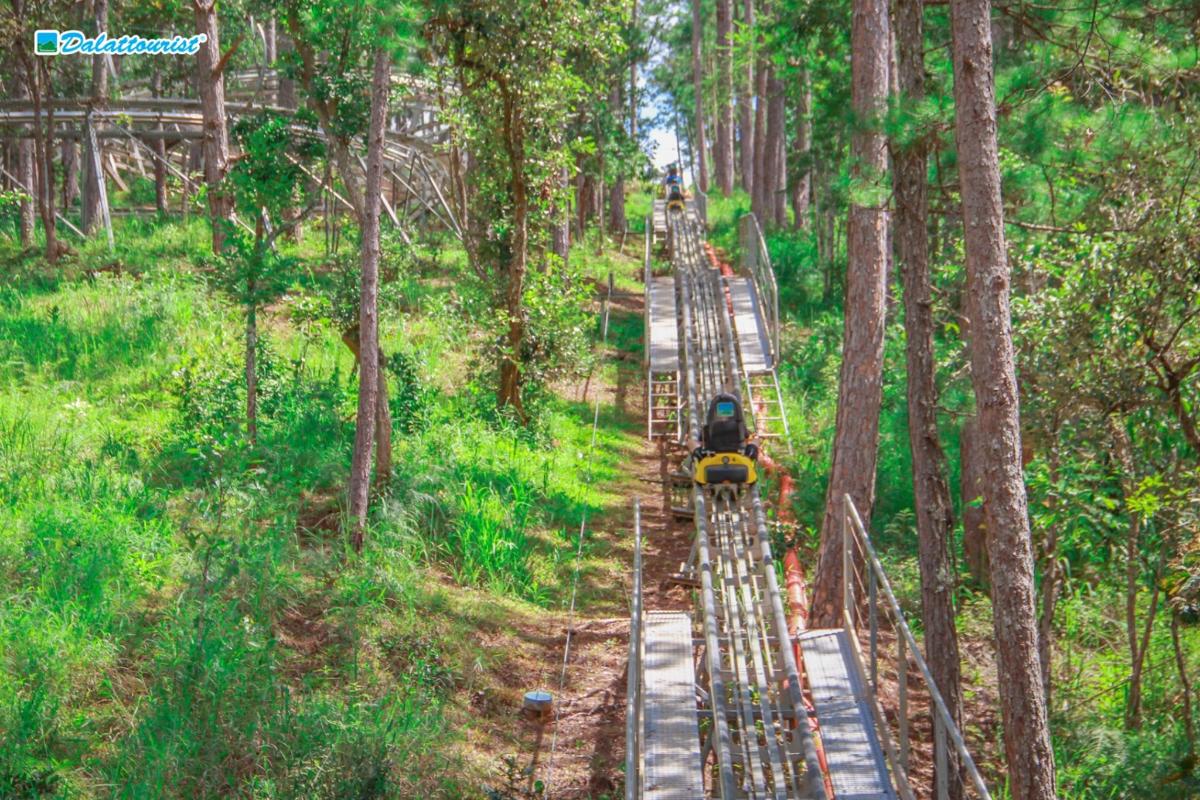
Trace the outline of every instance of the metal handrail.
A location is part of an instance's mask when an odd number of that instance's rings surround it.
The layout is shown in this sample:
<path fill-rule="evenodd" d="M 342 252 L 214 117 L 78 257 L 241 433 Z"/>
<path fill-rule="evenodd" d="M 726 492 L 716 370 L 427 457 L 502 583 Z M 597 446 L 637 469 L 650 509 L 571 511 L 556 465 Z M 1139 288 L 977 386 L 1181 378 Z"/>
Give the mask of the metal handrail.
<path fill-rule="evenodd" d="M 633 506 L 634 516 L 634 544 L 633 587 L 628 659 L 628 671 L 626 701 L 626 740 L 625 793 L 626 800 L 635 800 L 640 794 L 642 746 L 644 735 L 644 722 L 642 688 L 642 672 L 644 661 L 642 630 L 642 542 L 640 522 L 640 501 L 635 497 Z"/>
<path fill-rule="evenodd" d="M 651 252 L 651 240 L 653 233 L 653 222 L 652 215 L 647 215 L 644 230 L 644 253 L 643 276 L 644 286 L 643 309 L 643 367 L 646 371 L 647 435 L 648 440 L 653 437 L 652 415 L 653 411 L 653 399 L 650 369 L 651 338 L 650 319 Z"/>
<path fill-rule="evenodd" d="M 778 288 L 768 249 L 756 216 L 751 212 L 741 216 L 739 223 L 739 244 L 741 251 L 743 268 L 749 272 L 754 282 L 755 288 L 763 302 L 762 306 L 767 323 L 771 362 L 774 366 L 780 363 L 779 297 Z"/>
<path fill-rule="evenodd" d="M 643 365 L 648 368 L 650 361 L 650 352 L 649 343 L 650 339 L 649 318 L 650 301 L 649 296 L 651 281 L 651 253 L 652 217 L 648 215 L 646 219 L 646 224 L 644 236 L 643 278 L 644 286 L 644 334 L 643 341 L 647 344 L 643 349 Z"/>
<path fill-rule="evenodd" d="M 884 607 L 891 615 L 898 633 L 895 665 L 899 683 L 899 721 L 900 752 L 898 756 L 891 745 L 890 733 L 875 702 L 873 710 L 887 749 L 888 760 L 898 785 L 911 794 L 908 776 L 909 740 L 907 698 L 907 660 L 909 651 L 926 683 L 934 708 L 935 755 L 937 768 L 936 800 L 948 799 L 947 737 L 957 753 L 962 767 L 981 800 L 991 800 L 991 795 L 941 694 L 913 636 L 864 525 L 850 495 L 843 496 L 842 538 L 843 574 L 842 623 L 852 642 L 857 645 L 857 604 L 850 546 L 852 540 L 864 552 L 868 575 L 870 656 L 870 682 L 877 699 L 879 586 L 883 591 Z M 854 650 L 861 661 L 861 654 L 856 646 Z M 961 774 L 953 777 L 961 781 Z"/>

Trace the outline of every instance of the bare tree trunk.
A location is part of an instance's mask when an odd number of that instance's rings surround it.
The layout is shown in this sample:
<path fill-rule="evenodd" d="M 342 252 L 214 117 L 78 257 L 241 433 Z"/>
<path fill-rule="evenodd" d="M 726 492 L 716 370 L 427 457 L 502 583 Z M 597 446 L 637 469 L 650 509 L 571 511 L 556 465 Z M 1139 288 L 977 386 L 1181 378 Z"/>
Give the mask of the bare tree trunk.
<path fill-rule="evenodd" d="M 874 503 L 879 417 L 882 398 L 882 385 L 887 253 L 886 140 L 881 130 L 881 117 L 886 109 L 888 93 L 889 12 L 887 0 L 854 0 L 852 31 L 852 108 L 859 126 L 851 142 L 852 180 L 861 187 L 859 195 L 874 198 L 872 205 L 851 204 L 848 223 L 848 250 L 842 359 L 832 466 L 822 527 L 819 563 L 815 583 L 812 616 L 816 627 L 838 627 L 840 618 L 842 582 L 842 529 L 843 497 L 849 494 L 864 520 L 870 520 Z M 861 554 L 857 553 L 850 566 L 858 575 L 861 570 Z"/>
<path fill-rule="evenodd" d="M 774 67 L 767 70 L 766 87 L 766 129 L 763 142 L 763 153 L 762 172 L 759 176 L 757 182 L 760 194 L 759 218 L 764 228 L 774 226 L 776 219 L 775 211 L 776 191 L 781 169 L 781 158 L 785 122 L 784 117 L 785 111 L 782 81 L 776 77 Z"/>
<path fill-rule="evenodd" d="M 82 144 L 83 169 L 84 179 L 82 190 L 81 215 L 81 227 L 85 233 L 90 234 L 94 232 L 100 221 L 101 212 L 100 195 L 100 184 L 104 179 L 103 171 L 96 168 L 103 163 L 104 155 L 102 140 L 96 139 L 100 151 L 97 155 L 92 153 L 89 137 L 84 137 Z M 93 107 L 103 108 L 107 100 L 108 87 L 106 57 L 102 54 L 96 54 L 92 56 L 91 72 L 90 101 Z M 93 0 L 95 29 L 97 33 L 107 30 L 108 0 Z"/>
<path fill-rule="evenodd" d="M 963 540 L 963 555 L 971 574 L 985 590 L 990 592 L 990 562 L 988 556 L 988 542 L 984 490 L 985 477 L 981 454 L 982 448 L 979 438 L 977 417 L 969 417 L 962 426 L 959 438 L 960 448 L 959 453 L 961 469 L 960 486 L 960 500 L 962 508 Z"/>
<path fill-rule="evenodd" d="M 637 81 L 638 59 L 635 55 L 630 61 L 629 102 L 629 125 L 631 139 L 636 143 L 638 135 L 638 100 Z M 638 0 L 632 0 L 630 26 L 631 30 L 638 30 Z"/>
<path fill-rule="evenodd" d="M 752 54 L 747 60 L 745 82 L 739 95 L 738 113 L 739 117 L 739 128 L 741 179 L 741 185 L 748 194 L 753 193 L 755 160 L 754 147 L 755 135 L 754 118 L 755 74 L 755 60 Z M 753 36 L 755 24 L 755 0 L 744 0 L 743 26 L 746 32 Z"/>
<path fill-rule="evenodd" d="M 789 174 L 788 155 L 785 130 L 780 131 L 778 146 L 778 173 L 774 198 L 774 217 L 775 225 L 780 228 L 786 227 L 788 223 L 788 178 Z M 786 109 L 781 82 L 780 91 L 780 107 L 781 128 L 786 128 Z"/>
<path fill-rule="evenodd" d="M 389 484 L 392 473 L 392 421 L 388 385 L 386 357 L 380 347 L 378 358 L 378 375 L 376 409 L 375 438 L 375 486 L 381 488 Z"/>
<path fill-rule="evenodd" d="M 1137 601 L 1141 568 L 1141 517 L 1135 510 L 1126 508 L 1130 518 L 1125 545 L 1126 581 L 1125 620 L 1131 667 L 1124 726 L 1131 731 L 1141 728 L 1142 674 L 1149 638 L 1157 608 L 1158 584 L 1156 580 L 1143 638 L 1139 640 L 1137 621 Z M 1113 454 L 1122 471 L 1121 483 L 1127 501 L 1136 489 L 1137 481 L 1131 441 L 1123 420 L 1114 415 L 1108 421 L 1113 443 Z"/>
<path fill-rule="evenodd" d="M 69 139 L 63 139 L 60 144 L 60 153 L 61 165 L 63 172 L 61 205 L 65 214 L 80 193 L 79 178 L 78 148 L 76 143 Z"/>
<path fill-rule="evenodd" d="M 277 104 L 281 107 L 287 109 L 296 109 L 298 105 L 295 80 L 284 76 L 282 72 L 277 72 L 278 87 L 277 92 Z M 276 42 L 276 53 L 277 57 L 292 49 L 289 37 L 278 32 L 278 22 L 276 22 L 277 27 Z"/>
<path fill-rule="evenodd" d="M 504 144 L 511 172 L 510 189 L 513 206 L 513 227 L 510 236 L 510 259 L 504 295 L 505 309 L 508 315 L 508 326 L 505 351 L 501 356 L 499 389 L 497 393 L 497 403 L 500 408 L 512 408 L 523 423 L 526 419 L 522 396 L 521 353 L 525 336 L 526 320 L 523 296 L 527 265 L 529 203 L 524 144 L 525 121 L 509 89 L 502 86 Z M 598 231 L 603 236 L 602 219 Z M 596 195 L 603 195 L 598 185 Z"/>
<path fill-rule="evenodd" d="M 618 163 L 615 173 L 613 184 L 610 190 L 609 211 L 609 229 L 615 235 L 619 235 L 627 226 L 625 207 L 625 185 L 624 176 Z M 614 81 L 609 100 L 611 110 L 615 117 L 620 117 L 625 107 L 622 96 L 622 81 Z"/>
<path fill-rule="evenodd" d="M 1148 610 L 1139 642 L 1136 625 L 1136 603 L 1138 591 L 1138 546 L 1140 542 L 1140 522 L 1135 513 L 1131 521 L 1126 555 L 1128 580 L 1126 604 L 1126 617 L 1129 639 L 1131 669 L 1125 718 L 1126 730 L 1139 730 L 1142 725 L 1142 692 L 1145 662 L 1159 605 L 1161 568 L 1156 572 Z"/>
<path fill-rule="evenodd" d="M 18 226 L 21 245 L 26 248 L 32 247 L 36 222 L 35 199 L 37 192 L 37 171 L 35 167 L 36 155 L 35 141 L 31 139 L 18 139 L 17 144 L 17 176 L 22 186 L 21 190 L 25 197 L 20 203 L 18 214 Z M 28 89 L 18 79 L 18 99 L 24 99 L 30 97 Z"/>
<path fill-rule="evenodd" d="M 810 226 L 809 216 L 812 199 L 812 171 L 809 165 L 812 141 L 812 129 L 810 111 L 812 103 L 811 86 L 808 72 L 804 69 L 801 73 L 800 101 L 797 110 L 796 134 L 793 141 L 794 161 L 797 177 L 792 186 L 791 197 L 793 212 L 793 224 L 796 229 L 808 230 Z"/>
<path fill-rule="evenodd" d="M 1042 674 L 1043 688 L 1047 709 L 1051 709 L 1052 685 L 1053 624 L 1059 590 L 1060 576 L 1057 548 L 1057 525 L 1052 523 L 1047 529 L 1043 552 L 1040 616 L 1038 620 L 1039 642 L 1039 662 Z M 1058 483 L 1059 452 L 1056 440 L 1051 446 L 1049 465 L 1051 484 Z M 1058 502 L 1056 497 L 1051 497 L 1052 507 L 1056 507 Z"/>
<path fill-rule="evenodd" d="M 371 110 L 368 134 L 368 149 L 361 236 L 361 292 L 359 314 L 359 334 L 360 356 L 359 391 L 354 448 L 349 485 L 350 514 L 353 522 L 352 544 L 356 551 L 361 551 L 366 524 L 369 496 L 371 452 L 376 433 L 380 377 L 378 319 L 378 292 L 380 249 L 380 223 L 381 193 L 387 109 L 390 84 L 390 60 L 386 49 L 379 47 L 374 56 Z"/>
<path fill-rule="evenodd" d="M 734 181 L 733 126 L 733 108 L 731 100 L 733 95 L 731 30 L 732 26 L 731 0 L 716 0 L 716 44 L 717 94 L 716 127 L 716 162 L 717 182 L 723 196 L 728 197 L 732 193 Z"/>
<path fill-rule="evenodd" d="M 277 57 L 277 25 L 275 15 L 270 15 L 264 25 L 264 58 L 265 64 L 269 67 L 273 65 Z"/>
<path fill-rule="evenodd" d="M 564 202 L 563 207 L 555 213 L 556 220 L 552 225 L 552 250 L 562 261 L 564 265 L 568 263 L 570 244 L 570 212 L 569 203 Z M 559 174 L 559 184 L 560 190 L 565 190 L 569 184 L 569 175 L 566 167 L 562 167 Z"/>
<path fill-rule="evenodd" d="M 602 146 L 598 148 L 599 154 L 599 172 L 596 187 L 595 197 L 597 210 L 597 238 L 596 255 L 601 254 L 604 246 L 606 227 L 605 204 L 606 170 L 606 160 Z"/>
<path fill-rule="evenodd" d="M 223 65 L 219 42 L 218 18 L 215 0 L 192 0 L 197 35 L 204 34 L 206 39 L 199 47 L 197 55 L 197 78 L 203 121 L 204 176 L 206 182 L 210 219 L 212 227 L 212 247 L 214 254 L 222 251 L 225 238 L 224 224 L 230 219 L 232 212 L 232 200 L 226 195 L 222 186 L 229 158 L 229 148 L 224 96 Z"/>
<path fill-rule="evenodd" d="M 786 120 L 786 108 L 783 82 L 777 77 L 775 69 L 771 68 L 768 74 L 767 85 L 767 127 L 764 145 L 765 149 L 764 164 L 762 209 L 764 226 L 781 225 L 780 215 L 786 216 L 785 193 L 780 192 L 781 182 L 786 187 L 786 168 L 784 162 L 784 147 Z"/>
<path fill-rule="evenodd" d="M 1171 632 L 1175 663 L 1179 674 L 1183 691 L 1182 702 L 1183 716 L 1188 747 L 1188 756 L 1195 764 L 1196 754 L 1196 740 L 1192 701 L 1192 687 L 1179 630 L 1179 614 L 1172 612 L 1171 623 Z"/>
<path fill-rule="evenodd" d="M 703 20 L 701 12 L 701 0 L 691 0 L 692 24 L 692 74 L 693 82 L 695 127 L 696 131 L 694 157 L 698 162 L 698 173 L 695 177 L 700 191 L 707 193 L 709 189 L 708 161 L 704 109 L 702 58 L 701 48 L 702 40 Z"/>
<path fill-rule="evenodd" d="M 910 144 L 894 151 L 896 220 L 895 240 L 903 282 L 909 435 L 917 525 L 926 657 L 936 684 L 957 724 L 961 727 L 962 717 L 959 652 L 953 599 L 956 579 L 949 551 L 954 522 L 944 454 L 938 429 L 932 286 L 928 248 L 927 144 L 921 135 Z M 896 9 L 899 84 L 904 104 L 918 104 L 925 95 L 924 74 L 922 0 L 897 0 Z M 957 752 L 948 747 L 949 800 L 958 800 L 963 796 Z"/>
<path fill-rule="evenodd" d="M 167 177 L 166 162 L 167 154 L 165 140 L 160 137 L 156 137 L 151 140 L 151 146 L 155 156 L 154 163 L 155 197 L 156 209 L 159 214 L 165 216 L 168 212 Z M 158 98 L 161 94 L 161 74 L 156 70 L 152 78 L 152 96 Z M 162 124 L 158 123 L 155 129 L 160 132 L 164 129 Z M 186 185 L 180 189 L 186 193 Z"/>
<path fill-rule="evenodd" d="M 985 510 L 991 566 L 994 628 L 1006 757 L 1013 800 L 1051 800 L 1055 795 L 1055 770 L 1039 664 L 1032 546 L 1021 456 L 1019 405 L 1009 304 L 1010 274 L 1006 258 L 998 154 L 989 0 L 951 0 L 956 134 L 963 214 L 972 382 L 976 398 L 985 482 Z"/>
<path fill-rule="evenodd" d="M 247 438 L 252 446 L 257 443 L 257 389 L 256 352 L 258 335 L 257 330 L 257 309 L 252 304 L 247 310 L 245 338 L 245 377 L 247 389 L 246 408 Z"/>
<path fill-rule="evenodd" d="M 756 102 L 753 147 L 753 168 L 755 179 L 750 194 L 751 210 L 761 222 L 763 218 L 763 201 L 766 166 L 766 151 L 765 147 L 767 123 L 769 63 L 761 53 L 756 63 L 755 82 Z"/>
<path fill-rule="evenodd" d="M 34 113 L 34 144 L 35 181 L 29 186 L 36 200 L 38 213 L 43 226 L 45 239 L 45 256 L 48 262 L 55 263 L 60 255 L 56 232 L 54 167 L 52 134 L 54 130 L 53 109 L 49 68 L 45 59 L 32 60 L 28 54 L 23 52 L 22 57 L 26 87 L 32 100 Z M 22 11 L 15 5 L 14 9 L 20 18 Z"/>

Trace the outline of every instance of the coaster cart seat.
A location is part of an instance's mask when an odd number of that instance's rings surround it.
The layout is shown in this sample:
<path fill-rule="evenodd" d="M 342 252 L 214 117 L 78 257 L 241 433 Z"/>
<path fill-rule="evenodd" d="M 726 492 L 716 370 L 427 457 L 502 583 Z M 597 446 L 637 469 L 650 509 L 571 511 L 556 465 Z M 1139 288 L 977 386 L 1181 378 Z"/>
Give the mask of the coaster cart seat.
<path fill-rule="evenodd" d="M 693 454 L 693 480 L 700 485 L 729 485 L 735 487 L 749 486 L 757 482 L 756 462 L 757 446 L 747 442 L 749 436 L 739 400 L 731 393 L 719 393 L 711 399 L 702 433 L 702 444 Z"/>

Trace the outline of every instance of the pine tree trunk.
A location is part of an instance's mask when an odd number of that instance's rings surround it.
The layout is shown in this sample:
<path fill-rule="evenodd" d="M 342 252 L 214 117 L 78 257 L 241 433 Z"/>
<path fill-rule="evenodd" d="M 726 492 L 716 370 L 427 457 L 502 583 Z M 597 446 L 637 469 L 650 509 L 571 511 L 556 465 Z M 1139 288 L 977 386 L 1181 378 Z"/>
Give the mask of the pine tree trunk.
<path fill-rule="evenodd" d="M 83 170 L 84 178 L 82 192 L 81 215 L 81 228 L 87 234 L 93 233 L 100 221 L 101 212 L 100 195 L 100 184 L 104 179 L 103 170 L 97 171 L 97 165 L 103 163 L 104 155 L 102 140 L 96 139 L 100 151 L 97 155 L 92 153 L 89 138 L 85 136 L 82 143 Z M 105 104 L 108 91 L 107 68 L 105 55 L 95 53 L 92 57 L 91 72 L 91 102 L 95 107 L 102 108 Z M 108 0 L 94 0 L 93 4 L 96 33 L 107 30 Z"/>
<path fill-rule="evenodd" d="M 1052 708 L 1052 679 L 1053 625 L 1059 591 L 1061 573 L 1059 567 L 1057 545 L 1058 541 L 1056 525 L 1052 524 L 1047 528 L 1042 564 L 1041 604 L 1038 622 L 1039 640 L 1039 660 L 1047 709 Z M 1051 448 L 1049 463 L 1049 472 L 1051 483 L 1057 483 L 1059 476 L 1059 450 L 1055 443 Z M 1051 511 L 1059 505 L 1057 498 L 1052 498 Z"/>
<path fill-rule="evenodd" d="M 937 419 L 937 394 L 932 288 L 928 249 L 927 144 L 921 135 L 910 144 L 895 150 L 895 241 L 903 280 L 909 434 L 917 527 L 926 657 L 935 682 L 959 728 L 962 720 L 959 650 L 953 600 L 956 579 L 949 553 L 954 524 L 952 504 Z M 898 80 L 904 104 L 915 106 L 925 96 L 923 43 L 922 0 L 897 0 L 896 9 Z M 959 800 L 963 796 L 957 752 L 948 748 L 949 800 Z"/>
<path fill-rule="evenodd" d="M 167 153 L 165 140 L 160 136 L 151 139 L 151 146 L 155 155 L 154 162 L 155 196 L 156 210 L 161 215 L 166 215 L 168 211 L 167 176 L 166 162 Z M 161 94 L 161 74 L 156 71 L 152 79 L 152 96 L 158 98 Z M 160 133 L 164 128 L 159 122 L 154 129 Z M 186 187 L 181 187 L 181 191 L 186 192 Z"/>
<path fill-rule="evenodd" d="M 375 486 L 382 488 L 390 482 L 392 471 L 392 418 L 390 412 L 390 403 L 387 374 L 387 360 L 381 348 L 378 355 L 378 372 L 375 433 Z"/>
<path fill-rule="evenodd" d="M 51 263 L 56 263 L 60 253 L 56 230 L 53 143 L 54 120 L 49 67 L 42 58 L 34 62 L 25 61 L 26 83 L 33 102 L 34 116 L 34 162 L 36 166 L 31 190 L 37 204 L 37 210 L 43 226 L 45 241 L 45 259 Z"/>
<path fill-rule="evenodd" d="M 568 263 L 570 244 L 570 209 L 568 203 L 564 203 L 563 207 L 555 212 L 556 221 L 552 223 L 552 250 L 562 261 L 564 265 Z M 560 171 L 558 181 L 560 190 L 567 190 L 569 183 L 568 169 L 564 167 Z"/>
<path fill-rule="evenodd" d="M 754 181 L 754 108 L 755 82 L 755 60 L 751 56 L 747 61 L 745 81 L 741 88 L 738 105 L 741 179 L 742 188 L 749 194 L 753 191 Z M 744 0 L 743 26 L 745 31 L 753 32 L 755 24 L 755 0 Z"/>
<path fill-rule="evenodd" d="M 61 205 L 65 214 L 80 194 L 79 177 L 78 145 L 73 140 L 63 139 L 60 145 L 60 159 L 63 172 Z"/>
<path fill-rule="evenodd" d="M 296 92 L 296 80 L 284 76 L 282 72 L 277 70 L 277 78 L 278 82 L 276 103 L 282 108 L 294 110 L 298 107 Z M 277 57 L 292 50 L 288 37 L 277 31 L 276 38 L 276 53 Z"/>
<path fill-rule="evenodd" d="M 35 144 L 33 139 L 20 139 L 17 143 L 17 176 L 22 186 L 21 190 L 24 196 L 20 203 L 18 214 L 19 239 L 23 248 L 32 247 L 36 222 L 36 212 L 35 203 L 37 179 Z"/>
<path fill-rule="evenodd" d="M 510 257 L 504 289 L 504 305 L 509 319 L 504 352 L 501 357 L 497 403 L 500 408 L 512 408 L 521 422 L 527 421 L 522 399 L 521 356 L 525 335 L 525 309 L 523 303 L 524 282 L 527 268 L 529 202 L 525 157 L 525 121 L 514 97 L 508 89 L 502 87 L 504 145 L 511 173 L 510 188 L 512 203 L 512 231 L 510 235 Z M 602 218 L 598 233 L 603 236 Z M 603 196 L 598 185 L 596 195 Z"/>
<path fill-rule="evenodd" d="M 698 173 L 695 177 L 700 191 L 707 193 L 709 189 L 708 161 L 703 94 L 703 79 L 701 46 L 702 42 L 703 19 L 701 12 L 701 0 L 691 0 L 692 24 L 692 68 L 695 126 L 696 131 L 693 156 L 697 163 Z"/>
<path fill-rule="evenodd" d="M 785 122 L 783 118 L 784 108 L 783 86 L 781 81 L 776 77 L 774 68 L 768 68 L 766 80 L 766 124 L 762 147 L 763 151 L 762 171 L 757 182 L 759 194 L 759 206 L 758 217 L 764 229 L 775 225 L 775 211 L 774 206 L 780 169 L 780 157 Z"/>
<path fill-rule="evenodd" d="M 763 203 L 766 156 L 765 142 L 766 138 L 768 102 L 767 88 L 769 64 L 763 56 L 756 61 L 755 84 L 756 103 L 753 148 L 753 158 L 755 179 L 750 193 L 751 209 L 761 223 L 763 220 Z"/>
<path fill-rule="evenodd" d="M 869 522 L 873 510 L 882 386 L 887 254 L 886 140 L 881 130 L 881 118 L 886 109 L 888 92 L 889 17 L 887 0 L 854 0 L 852 30 L 852 109 L 858 125 L 851 144 L 852 180 L 859 188 L 859 195 L 869 195 L 875 202 L 870 206 L 851 204 L 848 223 L 848 247 L 843 344 L 835 435 L 811 617 L 816 627 L 839 627 L 842 590 L 842 523 L 844 495 L 849 494 L 863 519 Z M 855 554 L 850 567 L 859 575 L 862 567 L 861 554 Z"/>
<path fill-rule="evenodd" d="M 257 443 L 257 371 L 256 367 L 257 331 L 257 317 L 255 305 L 250 305 L 247 310 L 245 340 L 245 376 L 247 392 L 246 407 L 247 439 L 252 446 Z"/>
<path fill-rule="evenodd" d="M 788 181 L 789 171 L 785 132 L 781 129 L 778 146 L 778 175 L 775 187 L 774 206 L 774 221 L 776 226 L 780 228 L 786 227 L 788 223 Z M 780 127 L 786 127 L 786 105 L 781 84 L 780 95 L 780 118 L 784 121 Z"/>
<path fill-rule="evenodd" d="M 998 157 L 989 0 L 951 0 L 956 136 L 961 188 L 970 342 L 971 376 L 978 412 L 992 586 L 994 628 L 1006 757 L 1013 800 L 1051 800 L 1055 795 L 1055 770 L 1039 664 L 1032 546 L 1021 457 L 1019 407 L 1009 300 L 1010 275 L 1006 256 Z"/>
<path fill-rule="evenodd" d="M 609 229 L 613 234 L 618 236 L 624 231 L 627 224 L 626 219 L 624 190 L 625 192 L 624 176 L 619 170 L 615 170 L 614 181 L 609 193 Z M 615 118 L 620 118 L 625 108 L 622 96 L 622 81 L 617 80 L 610 91 L 610 108 Z"/>
<path fill-rule="evenodd" d="M 1185 758 L 1191 759 L 1194 766 L 1196 760 L 1196 738 L 1192 698 L 1193 692 L 1191 679 L 1189 676 L 1187 663 L 1180 636 L 1180 614 L 1172 612 L 1170 628 L 1175 662 L 1182 686 L 1182 708 L 1188 751 Z"/>
<path fill-rule="evenodd" d="M 633 57 L 630 62 L 630 79 L 628 92 L 630 132 L 631 139 L 636 143 L 638 135 L 638 100 L 637 81 L 638 59 Z M 639 30 L 638 25 L 638 0 L 632 0 L 630 28 L 635 31 Z"/>
<path fill-rule="evenodd" d="M 197 34 L 204 34 L 207 38 L 199 47 L 196 60 L 197 78 L 203 121 L 204 176 L 206 181 L 210 220 L 212 227 L 212 247 L 214 254 L 222 251 L 225 238 L 224 224 L 230 219 L 232 212 L 231 198 L 226 195 L 222 185 L 229 158 L 228 132 L 225 111 L 223 68 L 220 64 L 221 58 L 216 0 L 192 0 Z"/>
<path fill-rule="evenodd" d="M 796 134 L 793 141 L 794 161 L 797 177 L 792 186 L 791 197 L 794 228 L 801 230 L 808 230 L 810 226 L 809 216 L 812 199 L 812 171 L 809 165 L 812 141 L 812 130 L 810 111 L 812 103 L 810 78 L 807 70 L 802 70 L 800 77 L 801 84 L 797 112 Z"/>
<path fill-rule="evenodd" d="M 732 193 L 734 181 L 733 124 L 733 107 L 731 102 L 733 92 L 731 27 L 732 29 L 731 0 L 716 0 L 716 67 L 717 71 L 716 148 L 715 159 L 718 185 L 723 196 L 728 197 Z"/>
<path fill-rule="evenodd" d="M 960 484 L 960 502 L 962 509 L 963 541 L 963 556 L 971 575 L 990 594 L 990 564 L 988 556 L 988 544 L 984 490 L 985 474 L 982 460 L 977 417 L 970 417 L 964 421 L 959 433 L 959 458 L 961 467 Z"/>
<path fill-rule="evenodd" d="M 377 48 L 374 57 L 371 109 L 368 133 L 368 150 L 361 225 L 361 292 L 359 314 L 359 339 L 360 353 L 359 392 L 354 447 L 349 485 L 350 514 L 353 524 L 352 544 L 356 551 L 361 550 L 365 531 L 369 497 L 371 450 L 376 436 L 380 375 L 378 320 L 378 291 L 380 248 L 380 224 L 381 192 L 388 97 L 390 85 L 390 59 L 385 49 Z"/>
<path fill-rule="evenodd" d="M 785 195 L 779 192 L 779 184 L 785 180 L 785 168 L 783 162 L 783 153 L 786 119 L 786 109 L 783 82 L 777 77 L 775 69 L 771 68 L 768 73 L 767 82 L 767 120 L 764 144 L 764 173 L 761 177 L 762 188 L 762 221 L 764 226 L 769 227 L 779 225 L 779 212 Z"/>

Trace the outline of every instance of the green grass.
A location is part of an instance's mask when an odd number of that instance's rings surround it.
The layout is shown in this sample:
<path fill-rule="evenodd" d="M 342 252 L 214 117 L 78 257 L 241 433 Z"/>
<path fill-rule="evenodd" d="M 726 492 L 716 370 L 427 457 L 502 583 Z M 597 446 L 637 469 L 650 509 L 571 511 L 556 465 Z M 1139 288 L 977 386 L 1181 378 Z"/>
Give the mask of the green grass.
<path fill-rule="evenodd" d="M 0 797 L 472 797 L 481 782 L 480 765 L 463 763 L 464 684 L 486 657 L 473 635 L 481 620 L 563 607 L 570 595 L 579 524 L 591 519 L 579 569 L 581 607 L 623 608 L 617 552 L 593 525 L 625 507 L 622 464 L 639 444 L 637 427 L 606 403 L 594 459 L 589 457 L 592 406 L 569 391 L 546 393 L 533 429 L 519 429 L 495 415 L 486 383 L 475 379 L 481 331 L 460 321 L 480 317 L 485 301 L 455 246 L 428 246 L 391 272 L 383 344 L 391 355 L 396 470 L 388 492 L 376 500 L 364 552 L 351 554 L 340 531 L 357 384 L 353 361 L 336 331 L 305 314 L 306 305 L 328 279 L 318 235 L 293 248 L 306 264 L 288 295 L 264 315 L 260 365 L 260 437 L 256 447 L 244 443 L 240 318 L 205 285 L 205 225 L 123 219 L 115 257 L 101 239 L 80 244 L 56 269 L 0 243 L 0 751 Z M 637 259 L 579 254 L 581 273 L 602 282 L 613 269 L 619 288 L 633 288 L 640 267 Z M 619 368 L 600 363 L 591 387 L 616 378 Z M 633 345 L 633 322 L 615 325 L 622 346 Z M 492 601 L 456 594 L 455 584 L 474 588 Z"/>

